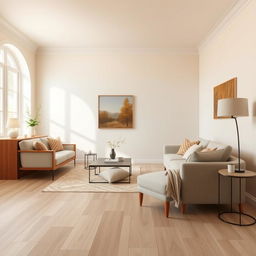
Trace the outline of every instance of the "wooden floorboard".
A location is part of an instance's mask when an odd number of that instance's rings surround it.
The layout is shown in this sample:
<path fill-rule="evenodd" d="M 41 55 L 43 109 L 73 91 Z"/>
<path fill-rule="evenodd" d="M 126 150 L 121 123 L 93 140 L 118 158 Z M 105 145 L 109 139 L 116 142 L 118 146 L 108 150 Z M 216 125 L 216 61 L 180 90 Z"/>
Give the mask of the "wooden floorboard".
<path fill-rule="evenodd" d="M 51 183 L 50 174 L 45 173 L 35 174 L 15 181 L 0 181 L 0 255 L 9 256 L 41 256 L 45 255 L 70 256 L 129 256 L 142 255 L 146 256 L 193 255 L 218 255 L 223 256 L 230 255 L 234 256 L 243 255 L 247 256 L 255 255 L 256 247 L 256 226 L 246 227 L 233 226 L 222 222 L 217 218 L 217 206 L 196 205 L 189 206 L 186 214 L 182 215 L 172 204 L 169 218 L 165 218 L 163 212 L 163 202 L 145 195 L 142 207 L 139 207 L 138 193 L 49 193 L 41 192 L 43 188 Z M 256 211 L 251 205 L 246 205 L 245 209 L 251 214 L 256 215 Z M 154 169 L 154 165 L 143 165 L 142 169 Z M 58 171 L 56 178 L 64 174 Z"/>

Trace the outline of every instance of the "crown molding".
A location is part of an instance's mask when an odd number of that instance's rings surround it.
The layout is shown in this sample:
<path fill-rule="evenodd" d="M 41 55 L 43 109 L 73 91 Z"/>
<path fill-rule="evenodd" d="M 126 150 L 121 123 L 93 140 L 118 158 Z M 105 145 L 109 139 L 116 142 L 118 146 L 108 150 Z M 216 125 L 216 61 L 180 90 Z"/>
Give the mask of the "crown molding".
<path fill-rule="evenodd" d="M 224 29 L 224 28 L 232 19 L 234 17 L 240 13 L 252 0 L 240 0 L 232 6 L 223 16 L 210 30 L 207 34 L 205 38 L 199 43 L 198 47 L 198 51 L 200 54 L 200 52 L 220 31 Z"/>
<path fill-rule="evenodd" d="M 60 54 L 84 54 L 88 55 L 93 54 L 93 55 L 97 54 L 101 55 L 108 54 L 162 54 L 183 55 L 198 55 L 198 50 L 195 48 L 95 48 L 75 47 L 41 47 L 37 49 L 37 55 Z"/>
<path fill-rule="evenodd" d="M 0 30 L 8 35 L 12 38 L 14 38 L 14 41 L 20 41 L 24 47 L 28 48 L 33 51 L 36 51 L 38 46 L 37 45 L 37 44 L 13 26 L 0 16 Z M 10 42 L 10 41 L 8 38 L 8 42 Z"/>

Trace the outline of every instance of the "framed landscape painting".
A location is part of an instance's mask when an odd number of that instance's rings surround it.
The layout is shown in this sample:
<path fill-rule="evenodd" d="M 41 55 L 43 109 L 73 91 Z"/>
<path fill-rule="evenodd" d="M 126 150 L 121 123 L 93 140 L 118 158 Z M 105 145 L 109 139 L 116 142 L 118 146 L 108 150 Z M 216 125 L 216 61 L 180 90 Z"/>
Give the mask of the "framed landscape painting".
<path fill-rule="evenodd" d="M 134 104 L 134 96 L 130 95 L 99 95 L 98 98 L 98 124 L 99 128 L 133 128 Z"/>

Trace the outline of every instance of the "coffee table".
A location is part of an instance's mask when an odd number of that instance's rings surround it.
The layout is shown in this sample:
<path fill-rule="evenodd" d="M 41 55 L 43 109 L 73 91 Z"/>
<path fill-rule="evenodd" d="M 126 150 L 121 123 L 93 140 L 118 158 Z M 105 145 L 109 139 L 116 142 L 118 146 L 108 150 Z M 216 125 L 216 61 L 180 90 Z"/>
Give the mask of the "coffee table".
<path fill-rule="evenodd" d="M 107 182 L 101 181 L 91 181 L 91 170 L 97 170 L 95 169 L 99 168 L 99 173 L 95 172 L 95 175 L 98 175 L 100 172 L 100 168 L 103 167 L 124 167 L 129 168 L 129 171 L 128 182 L 114 182 L 117 183 L 130 183 L 130 177 L 132 174 L 132 169 L 131 158 L 123 158 L 123 160 L 118 162 L 105 162 L 106 158 L 98 158 L 98 159 L 94 161 L 89 164 L 89 183 L 109 183 L 106 181 Z"/>

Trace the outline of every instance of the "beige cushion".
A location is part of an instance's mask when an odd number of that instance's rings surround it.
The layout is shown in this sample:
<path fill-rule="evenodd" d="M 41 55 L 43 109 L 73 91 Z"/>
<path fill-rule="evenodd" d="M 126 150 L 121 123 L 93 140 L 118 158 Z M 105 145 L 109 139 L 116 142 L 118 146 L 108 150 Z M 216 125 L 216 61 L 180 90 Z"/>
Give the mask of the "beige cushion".
<path fill-rule="evenodd" d="M 184 159 L 188 159 L 190 155 L 196 151 L 199 151 L 203 148 L 199 145 L 195 144 L 193 145 L 187 150 L 183 156 Z"/>
<path fill-rule="evenodd" d="M 62 143 L 60 139 L 61 138 L 55 138 L 57 139 L 51 138 L 47 138 L 50 148 L 51 149 L 57 152 L 60 151 L 64 150 Z"/>
<path fill-rule="evenodd" d="M 164 156 L 164 162 L 166 162 L 169 161 L 167 162 L 174 160 L 181 160 L 184 158 L 180 155 L 176 154 L 164 154 L 163 158 Z"/>
<path fill-rule="evenodd" d="M 225 147 L 225 148 L 213 151 L 205 152 L 195 152 L 189 157 L 187 161 L 192 162 L 226 162 L 229 158 L 231 154 L 232 148 L 229 146 Z"/>
<path fill-rule="evenodd" d="M 115 182 L 120 181 L 128 177 L 129 176 L 129 172 L 123 169 L 119 168 L 110 168 L 106 170 L 101 172 L 99 175 L 103 178 L 110 183 L 111 183 Z"/>
<path fill-rule="evenodd" d="M 26 140 L 23 140 L 19 142 L 19 146 L 20 150 L 26 151 L 27 150 L 34 150 L 33 145 L 34 142 L 39 141 L 40 143 L 40 140 L 38 139 L 30 139 Z"/>
<path fill-rule="evenodd" d="M 70 150 L 61 150 L 63 151 L 59 151 L 55 153 L 55 155 L 56 165 L 60 164 L 69 159 L 75 156 L 75 152 Z"/>
<path fill-rule="evenodd" d="M 180 147 L 177 153 L 177 154 L 182 155 L 193 145 L 195 144 L 199 144 L 201 142 L 197 141 L 191 141 L 187 139 L 186 138 Z"/>
<path fill-rule="evenodd" d="M 45 144 L 48 150 L 49 148 L 50 150 L 50 146 L 47 138 L 45 136 L 44 138 L 40 138 L 41 142 Z"/>
<path fill-rule="evenodd" d="M 165 171 L 161 171 L 159 172 L 154 172 L 141 175 L 140 174 L 137 178 L 137 184 L 142 187 L 152 191 L 158 193 L 165 195 L 166 193 L 167 178 L 169 178 L 165 175 Z"/>
<path fill-rule="evenodd" d="M 36 141 L 34 142 L 33 143 L 33 148 L 36 150 L 44 150 L 42 151 L 48 150 L 45 144 L 40 141 Z"/>
<path fill-rule="evenodd" d="M 204 148 L 204 149 L 200 151 L 202 152 L 208 152 L 217 150 L 217 148 Z"/>

